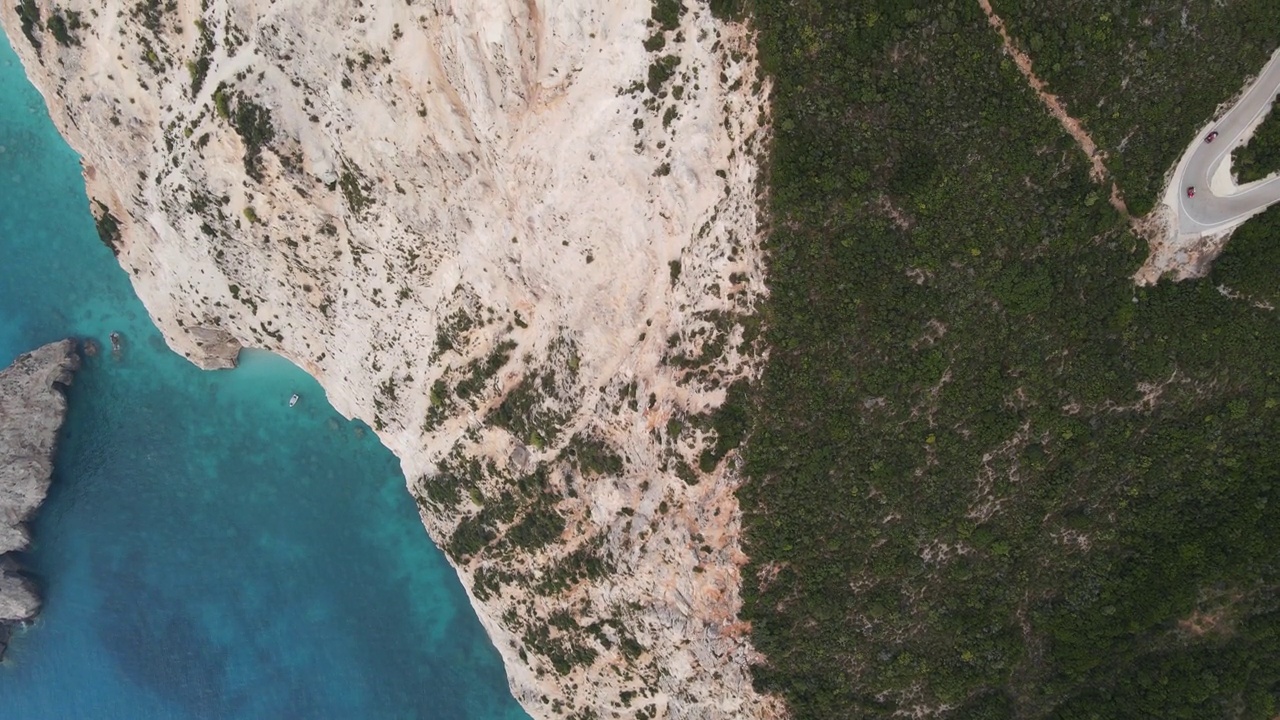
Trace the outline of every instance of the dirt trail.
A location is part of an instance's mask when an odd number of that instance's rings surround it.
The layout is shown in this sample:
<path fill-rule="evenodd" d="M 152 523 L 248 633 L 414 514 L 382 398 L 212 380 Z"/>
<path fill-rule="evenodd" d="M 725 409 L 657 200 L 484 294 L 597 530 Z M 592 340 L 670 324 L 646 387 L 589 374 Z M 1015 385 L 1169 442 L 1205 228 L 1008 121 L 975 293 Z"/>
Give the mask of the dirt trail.
<path fill-rule="evenodd" d="M 1045 82 L 1035 74 L 1030 57 L 1015 45 L 1002 19 L 994 10 L 989 0 L 978 0 L 991 25 L 1001 36 L 1005 51 L 1013 58 L 1017 66 L 1039 98 L 1063 127 L 1074 139 L 1089 159 L 1092 167 L 1091 178 L 1099 184 L 1105 184 L 1109 174 L 1105 164 L 1105 156 L 1079 120 L 1071 116 L 1058 98 L 1047 90 Z M 1131 220 L 1122 194 L 1117 184 L 1112 180 L 1109 201 L 1115 209 Z"/>

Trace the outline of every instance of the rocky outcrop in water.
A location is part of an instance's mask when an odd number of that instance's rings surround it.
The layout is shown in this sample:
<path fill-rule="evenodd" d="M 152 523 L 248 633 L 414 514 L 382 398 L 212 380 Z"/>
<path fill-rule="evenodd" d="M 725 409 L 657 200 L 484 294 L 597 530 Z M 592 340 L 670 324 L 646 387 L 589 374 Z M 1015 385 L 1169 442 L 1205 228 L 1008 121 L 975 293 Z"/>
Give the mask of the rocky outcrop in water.
<path fill-rule="evenodd" d="M 69 339 L 49 344 L 21 356 L 9 367 L 0 373 L 0 654 L 2 658 L 12 627 L 33 618 L 39 610 L 40 602 L 36 589 L 19 571 L 12 554 L 26 549 L 31 540 L 25 525 L 44 500 L 49 489 L 58 434 L 66 415 L 67 403 L 64 393 L 80 364 L 75 341 Z"/>

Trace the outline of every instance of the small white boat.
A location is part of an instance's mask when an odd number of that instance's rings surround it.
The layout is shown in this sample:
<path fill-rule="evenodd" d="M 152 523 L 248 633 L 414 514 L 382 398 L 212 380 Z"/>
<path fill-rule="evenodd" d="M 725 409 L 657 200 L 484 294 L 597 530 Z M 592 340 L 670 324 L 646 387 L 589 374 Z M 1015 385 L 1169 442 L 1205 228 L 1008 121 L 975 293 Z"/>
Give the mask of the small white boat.
<path fill-rule="evenodd" d="M 294 407 L 299 400 L 299 395 L 295 394 L 292 394 L 288 403 L 289 407 Z"/>

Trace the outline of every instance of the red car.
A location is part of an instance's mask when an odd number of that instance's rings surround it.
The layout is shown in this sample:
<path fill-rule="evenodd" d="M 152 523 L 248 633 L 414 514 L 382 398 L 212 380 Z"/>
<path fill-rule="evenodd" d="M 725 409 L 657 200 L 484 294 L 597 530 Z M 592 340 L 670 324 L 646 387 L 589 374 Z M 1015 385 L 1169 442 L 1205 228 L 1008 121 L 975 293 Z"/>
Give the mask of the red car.
<path fill-rule="evenodd" d="M 1189 186 L 1186 191 L 1187 197 L 1189 198 L 1193 198 L 1195 194 L 1195 190 L 1194 186 Z"/>
<path fill-rule="evenodd" d="M 1218 132 L 1216 130 L 1209 133 L 1206 137 L 1205 142 L 1210 144 L 1218 136 Z"/>

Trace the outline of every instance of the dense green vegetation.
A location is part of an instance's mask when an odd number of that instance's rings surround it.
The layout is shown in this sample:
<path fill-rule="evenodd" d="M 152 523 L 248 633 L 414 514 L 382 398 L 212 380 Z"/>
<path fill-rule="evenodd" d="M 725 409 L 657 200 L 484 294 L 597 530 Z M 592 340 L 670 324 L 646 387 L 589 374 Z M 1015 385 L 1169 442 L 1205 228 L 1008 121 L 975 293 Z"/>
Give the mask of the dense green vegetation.
<path fill-rule="evenodd" d="M 504 489 L 497 497 L 484 498 L 474 484 L 470 489 L 473 502 L 482 506 L 478 513 L 464 517 L 445 546 L 445 551 L 456 560 L 465 560 L 492 545 L 492 553 L 500 555 L 510 548 L 519 548 L 525 551 L 538 549 L 558 538 L 565 530 L 565 520 L 554 507 L 557 496 L 548 490 L 548 469 L 539 465 L 533 472 L 523 475 L 516 484 L 515 493 Z M 456 487 L 467 482 L 467 478 L 456 476 L 442 478 L 442 485 Z M 503 533 L 504 525 L 509 525 Z"/>
<path fill-rule="evenodd" d="M 269 110 L 257 104 L 242 94 L 237 93 L 237 101 L 231 116 L 233 127 L 245 145 L 245 151 L 243 160 L 246 173 L 253 179 L 262 181 L 261 150 L 274 139 L 275 133 Z"/>
<path fill-rule="evenodd" d="M 738 380 L 728 388 L 725 401 L 711 417 L 710 422 L 715 431 L 716 440 L 714 444 L 703 451 L 699 459 L 700 468 L 705 472 L 712 472 L 726 454 L 740 445 L 748 429 L 747 384 L 745 380 Z"/>
<path fill-rule="evenodd" d="M 1130 278 L 1147 251 L 1088 178 L 1086 158 L 1046 113 L 1007 57 L 976 2 L 853 0 L 755 0 L 762 60 L 775 79 L 767 339 L 772 348 L 746 448 L 744 612 L 766 661 L 755 669 L 758 688 L 785 696 L 796 718 L 877 718 L 929 706 L 955 718 L 1271 718 L 1280 686 L 1280 462 L 1271 445 L 1280 430 L 1280 325 L 1267 304 L 1280 296 L 1280 209 L 1246 224 L 1206 280 L 1135 289 Z M 1043 28 L 1031 51 L 1068 47 L 1047 74 L 1112 149 L 1134 133 L 1111 163 L 1134 204 L 1149 203 L 1193 130 L 1261 64 L 1267 2 L 1147 2 L 1135 13 L 1116 11 L 1103 34 L 1084 9 L 1104 3 L 1026 1 L 1013 25 Z M 1185 5 L 1200 35 L 1222 41 L 1185 43 L 1179 14 Z M 1083 48 L 1105 56 L 1077 64 Z"/>
<path fill-rule="evenodd" d="M 115 255 L 119 256 L 121 235 L 119 221 L 110 211 L 106 205 L 100 201 L 94 200 L 93 214 L 98 235 L 100 239 Z"/>
<path fill-rule="evenodd" d="M 1247 145 L 1234 149 L 1232 156 L 1232 167 L 1239 183 L 1246 183 L 1262 179 L 1275 172 L 1280 170 L 1280 114 L 1274 108 L 1259 126 Z"/>
<path fill-rule="evenodd" d="M 1220 103 L 1238 93 L 1246 77 L 1257 74 L 1280 39 L 1280 3 L 1257 0 L 1227 3 L 1211 0 L 992 0 L 992 5 L 1005 20 L 1013 35 L 1032 58 L 1037 72 L 1066 104 L 1072 115 L 1082 120 L 1100 148 L 1110 155 L 1107 164 L 1129 199 L 1130 210 L 1139 215 L 1149 212 L 1163 186 L 1164 176 Z"/>
<path fill-rule="evenodd" d="M 255 180 L 261 182 L 263 178 L 261 153 L 275 138 L 275 131 L 269 109 L 257 104 L 250 97 L 221 82 L 215 89 L 213 95 L 215 111 L 219 117 L 229 122 L 245 146 L 243 160 L 246 173 Z"/>
<path fill-rule="evenodd" d="M 343 171 L 338 180 L 338 184 L 348 207 L 352 213 L 358 216 L 362 211 L 372 203 L 372 198 L 368 195 L 369 190 L 357 166 L 344 162 Z"/>
<path fill-rule="evenodd" d="M 20 26 L 24 35 L 38 53 L 42 45 L 41 41 L 37 34 L 41 24 L 40 11 L 34 0 L 20 0 L 14 8 L 20 20 Z"/>
<path fill-rule="evenodd" d="M 65 17 L 59 9 L 54 9 L 46 23 L 46 27 L 57 43 L 65 47 L 81 45 L 76 33 L 84 26 L 79 11 L 68 11 Z"/>
<path fill-rule="evenodd" d="M 680 18 L 684 11 L 683 4 L 678 0 L 653 0 L 651 16 L 662 30 L 674 30 L 678 27 Z"/>
<path fill-rule="evenodd" d="M 211 55 L 216 43 L 214 35 L 203 18 L 199 18 L 194 21 L 195 26 L 199 32 L 199 41 L 197 46 L 195 59 L 187 62 L 187 67 L 191 82 L 190 91 L 191 97 L 195 98 L 199 93 L 207 76 L 211 61 Z M 208 7 L 203 7 L 201 11 L 207 11 Z M 207 5 L 208 0 L 204 0 L 203 5 Z"/>
<path fill-rule="evenodd" d="M 173 0 L 140 0 L 131 8 L 131 15 L 140 21 L 141 25 L 154 35 L 159 35 L 162 31 L 161 24 L 167 14 L 176 13 L 177 3 Z"/>
<path fill-rule="evenodd" d="M 584 475 L 618 475 L 624 470 L 623 458 L 601 439 L 588 435 L 578 434 L 573 437 L 564 449 L 563 454 Z"/>

